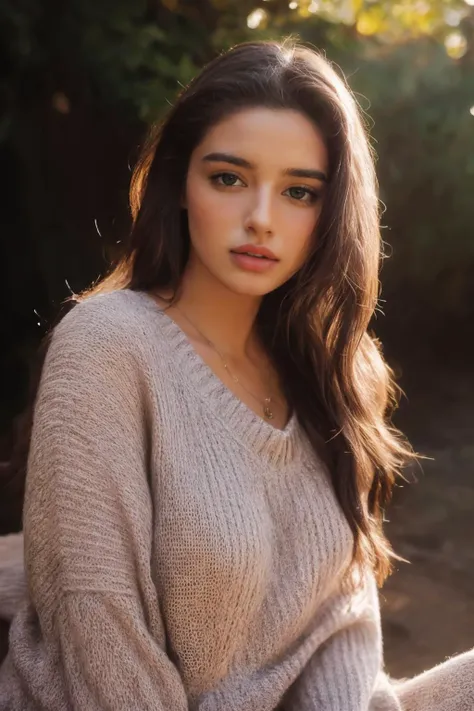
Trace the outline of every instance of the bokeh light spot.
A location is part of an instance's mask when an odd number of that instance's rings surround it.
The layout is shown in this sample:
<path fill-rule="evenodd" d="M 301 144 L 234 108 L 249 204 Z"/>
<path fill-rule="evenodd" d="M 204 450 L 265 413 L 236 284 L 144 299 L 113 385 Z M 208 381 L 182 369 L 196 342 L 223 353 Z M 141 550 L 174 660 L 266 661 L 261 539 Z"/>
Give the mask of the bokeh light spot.
<path fill-rule="evenodd" d="M 467 41 L 465 36 L 461 33 L 456 31 L 451 33 L 447 35 L 444 42 L 447 54 L 454 59 L 458 59 L 462 58 L 465 54 L 467 50 Z"/>
<path fill-rule="evenodd" d="M 247 26 L 251 29 L 257 29 L 267 18 L 267 14 L 265 10 L 258 8 L 249 14 L 247 18 Z"/>

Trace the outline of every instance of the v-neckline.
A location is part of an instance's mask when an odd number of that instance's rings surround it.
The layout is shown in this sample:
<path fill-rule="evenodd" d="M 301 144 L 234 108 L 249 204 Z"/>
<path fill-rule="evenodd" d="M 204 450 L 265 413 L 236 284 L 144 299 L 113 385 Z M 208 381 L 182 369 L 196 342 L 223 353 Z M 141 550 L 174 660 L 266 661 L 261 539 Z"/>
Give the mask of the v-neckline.
<path fill-rule="evenodd" d="M 145 291 L 135 291 L 135 293 L 160 315 L 161 325 L 176 356 L 176 363 L 180 368 L 180 374 L 189 378 L 195 387 L 205 398 L 208 403 L 227 425 L 230 430 L 238 433 L 254 448 L 259 443 L 258 450 L 267 454 L 274 463 L 281 460 L 286 462 L 294 456 L 295 446 L 299 431 L 297 415 L 294 409 L 283 429 L 271 425 L 269 421 L 259 415 L 233 392 L 218 376 L 197 351 L 179 324 L 174 320 L 151 294 Z"/>

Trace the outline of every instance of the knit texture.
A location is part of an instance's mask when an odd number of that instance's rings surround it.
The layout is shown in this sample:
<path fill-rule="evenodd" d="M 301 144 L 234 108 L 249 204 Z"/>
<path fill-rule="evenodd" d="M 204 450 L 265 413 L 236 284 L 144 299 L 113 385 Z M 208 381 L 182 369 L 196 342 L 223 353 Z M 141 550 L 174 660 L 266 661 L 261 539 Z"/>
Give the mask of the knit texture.
<path fill-rule="evenodd" d="M 25 559 L 29 596 L 12 621 L 9 652 L 0 672 L 0 711 L 8 711 L 339 711 L 462 711 L 474 708 L 473 654 L 452 661 L 438 685 L 430 675 L 408 682 L 405 706 L 404 685 L 392 685 L 383 673 L 382 644 L 377 591 L 372 576 L 367 574 L 358 593 L 348 593 L 343 583 L 352 553 L 352 534 L 334 496 L 328 473 L 313 451 L 294 413 L 284 430 L 275 429 L 241 402 L 200 358 L 179 326 L 147 294 L 125 290 L 91 298 L 74 308 L 55 329 L 37 397 L 27 479 L 24 519 Z M 450 695 L 439 695 L 449 678 Z"/>
<path fill-rule="evenodd" d="M 20 533 L 0 537 L 0 620 L 10 622 L 18 608 L 20 601 L 26 594 L 26 586 L 24 573 L 23 556 L 23 535 Z"/>

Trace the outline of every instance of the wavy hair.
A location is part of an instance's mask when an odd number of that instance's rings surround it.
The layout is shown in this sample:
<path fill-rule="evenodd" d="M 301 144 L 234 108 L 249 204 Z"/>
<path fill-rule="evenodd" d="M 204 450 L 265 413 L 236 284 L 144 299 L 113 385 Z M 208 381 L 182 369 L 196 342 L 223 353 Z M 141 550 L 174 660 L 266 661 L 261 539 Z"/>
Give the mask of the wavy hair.
<path fill-rule="evenodd" d="M 130 198 L 133 223 L 123 256 L 108 276 L 75 299 L 79 301 L 97 293 L 124 288 L 148 291 L 170 289 L 176 300 L 189 253 L 190 240 L 186 214 L 181 201 L 191 154 L 212 126 L 235 111 L 252 107 L 299 110 L 322 131 L 329 155 L 329 182 L 308 259 L 292 278 L 262 299 L 255 326 L 281 377 L 286 396 L 316 450 L 328 465 L 334 491 L 354 536 L 353 564 L 371 567 L 380 585 L 389 573 L 394 554 L 383 532 L 383 514 L 397 476 L 409 461 L 418 457 L 390 419 L 401 392 L 381 353 L 380 344 L 367 330 L 377 305 L 382 248 L 378 192 L 373 155 L 361 111 L 344 79 L 320 53 L 289 40 L 282 42 L 254 42 L 241 44 L 213 59 L 181 93 L 163 121 L 151 128 L 131 178 Z"/>

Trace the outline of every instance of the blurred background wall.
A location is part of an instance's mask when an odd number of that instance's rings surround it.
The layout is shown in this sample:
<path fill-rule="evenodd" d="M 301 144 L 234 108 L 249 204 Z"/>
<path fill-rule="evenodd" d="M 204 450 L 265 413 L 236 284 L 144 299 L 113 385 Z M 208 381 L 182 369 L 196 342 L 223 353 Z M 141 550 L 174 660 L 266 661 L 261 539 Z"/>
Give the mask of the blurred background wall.
<path fill-rule="evenodd" d="M 386 255 L 381 275 L 383 290 L 373 329 L 385 343 L 385 353 L 407 395 L 396 414 L 396 424 L 406 431 L 417 450 L 432 457 L 417 474 L 418 483 L 397 489 L 387 529 L 398 552 L 413 563 L 401 566 L 382 592 L 387 660 L 394 675 L 410 674 L 474 644 L 474 554 L 468 542 L 474 540 L 474 371 L 472 354 L 474 311 L 474 0 L 85 0 L 0 0 L 0 58 L 1 80 L 0 154 L 4 186 L 1 196 L 0 229 L 0 295 L 2 347 L 0 357 L 0 535 L 21 528 L 22 476 L 11 463 L 19 420 L 27 399 L 33 355 L 66 296 L 90 285 L 117 255 L 129 225 L 127 194 L 130 171 L 148 124 L 161 116 L 178 91 L 217 52 L 249 38 L 279 38 L 290 33 L 319 48 L 341 67 L 366 114 L 376 152 L 381 198 L 385 207 L 382 221 Z"/>

